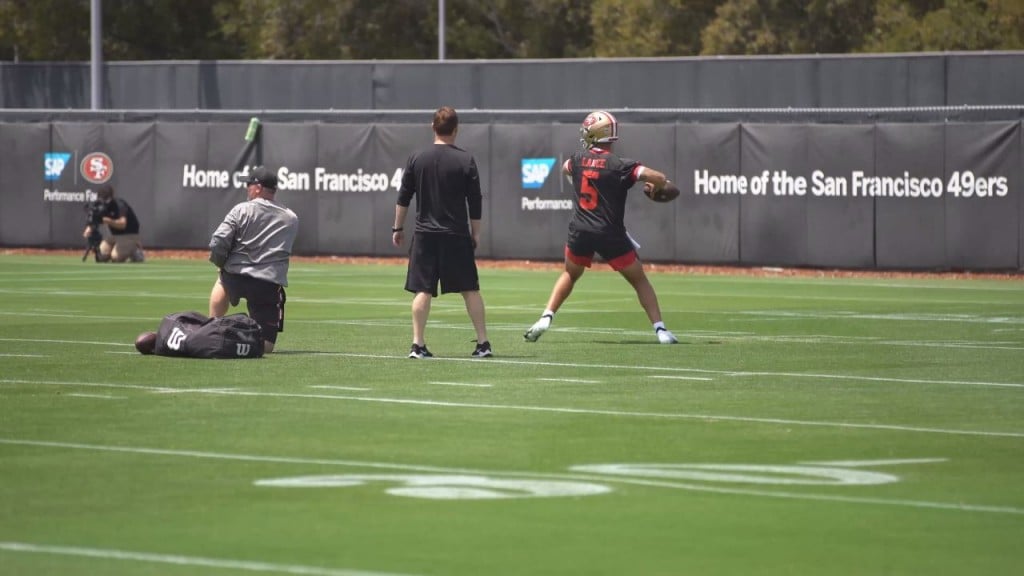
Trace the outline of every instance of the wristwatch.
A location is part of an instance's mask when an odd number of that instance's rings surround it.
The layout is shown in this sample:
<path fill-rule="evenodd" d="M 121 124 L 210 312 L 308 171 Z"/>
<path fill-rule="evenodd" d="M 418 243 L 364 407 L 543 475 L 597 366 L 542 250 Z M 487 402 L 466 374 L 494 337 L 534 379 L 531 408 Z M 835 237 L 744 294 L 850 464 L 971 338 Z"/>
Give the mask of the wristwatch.
<path fill-rule="evenodd" d="M 391 230 L 393 233 L 403 231 L 403 227 L 399 227 L 395 228 L 396 227 L 392 227 Z"/>

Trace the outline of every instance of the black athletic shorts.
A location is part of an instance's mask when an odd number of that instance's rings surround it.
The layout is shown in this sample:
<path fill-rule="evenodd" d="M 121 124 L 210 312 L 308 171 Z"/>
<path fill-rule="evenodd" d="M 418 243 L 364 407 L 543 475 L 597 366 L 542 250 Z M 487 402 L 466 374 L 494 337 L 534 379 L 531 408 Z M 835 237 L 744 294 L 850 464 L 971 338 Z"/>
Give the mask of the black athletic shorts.
<path fill-rule="evenodd" d="M 566 248 L 566 257 L 575 263 L 586 267 L 590 267 L 594 253 L 599 254 L 614 270 L 620 270 L 632 264 L 637 258 L 635 248 L 625 233 L 619 234 L 602 234 L 587 232 L 570 231 L 568 237 Z"/>
<path fill-rule="evenodd" d="M 445 234 L 427 233 L 414 233 L 412 242 L 405 286 L 406 290 L 414 293 L 427 292 L 436 297 L 438 293 L 437 286 L 440 281 L 441 294 L 479 290 L 479 281 L 473 245 L 470 237 Z"/>
<path fill-rule="evenodd" d="M 232 306 L 237 306 L 242 298 L 246 299 L 248 315 L 259 323 L 265 340 L 276 344 L 278 332 L 284 331 L 284 314 L 286 298 L 284 287 L 274 283 L 244 275 L 230 273 L 222 270 L 220 274 L 220 280 L 227 294 Z"/>

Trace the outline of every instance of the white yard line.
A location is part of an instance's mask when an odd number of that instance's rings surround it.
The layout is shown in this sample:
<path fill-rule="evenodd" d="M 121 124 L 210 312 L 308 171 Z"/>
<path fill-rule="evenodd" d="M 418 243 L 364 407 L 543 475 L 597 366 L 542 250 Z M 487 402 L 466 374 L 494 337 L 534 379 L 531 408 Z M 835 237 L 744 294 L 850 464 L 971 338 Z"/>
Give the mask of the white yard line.
<path fill-rule="evenodd" d="M 706 377 L 685 376 L 665 375 L 653 375 L 648 378 L 657 379 L 686 380 L 703 381 L 712 381 L 714 378 Z"/>
<path fill-rule="evenodd" d="M 750 332 L 728 331 L 696 331 L 686 332 L 676 331 L 677 335 L 685 339 L 711 339 L 788 344 L 876 346 L 897 346 L 931 348 L 1002 350 L 1012 351 L 1024 350 L 1024 343 L 1005 341 L 970 340 L 954 341 L 891 340 L 878 337 L 841 336 L 816 334 L 760 335 Z M 598 335 L 651 338 L 651 332 L 613 328 L 561 326 L 555 330 L 568 334 Z M 0 311 L 0 316 L 46 317 L 122 321 L 153 321 L 153 318 L 75 314 L 12 312 Z M 347 325 L 363 327 L 392 328 L 408 327 L 406 323 L 390 320 L 299 320 L 291 322 L 320 325 Z M 102 345 L 117 346 L 132 346 L 127 343 L 46 339 L 0 338 L 0 341 L 36 343 Z M 463 322 L 449 323 L 441 321 L 431 323 L 432 329 L 454 330 L 470 332 L 472 328 Z M 488 327 L 495 332 L 523 332 L 525 325 L 493 323 Z M 780 321 L 788 318 L 784 315 L 775 317 L 748 317 L 742 321 Z M 1002 323 L 1003 319 L 974 317 L 973 322 Z M 459 305 L 452 305 L 448 312 L 455 314 L 465 310 Z M 736 312 L 729 315 L 756 314 L 756 312 Z M 575 312 L 591 314 L 593 310 Z M 958 318 L 948 321 L 964 321 Z"/>
<path fill-rule="evenodd" d="M 480 364 L 567 367 L 586 369 L 618 369 L 636 371 L 682 372 L 702 373 L 738 377 L 753 377 L 774 376 L 778 377 L 847 380 L 900 383 L 1015 388 L 1024 388 L 1024 383 L 962 380 L 948 380 L 913 378 L 898 378 L 829 373 L 812 373 L 720 370 L 679 367 L 622 365 L 554 362 L 520 361 L 490 357 L 485 364 L 474 358 L 450 358 L 434 357 L 432 361 L 476 362 Z M 66 344 L 75 344 L 134 347 L 133 343 L 57 340 L 0 338 L 0 341 Z M 374 359 L 385 359 L 406 358 L 386 355 L 332 352 L 311 352 L 310 356 L 332 356 Z M 445 327 L 432 324 L 432 327 Z"/>
<path fill-rule="evenodd" d="M 114 290 L 100 291 L 71 290 L 62 288 L 26 289 L 0 288 L 0 294 L 43 296 L 69 296 L 107 298 L 111 297 L 156 298 L 167 299 L 181 296 L 176 294 L 144 292 L 140 293 Z M 848 295 L 774 294 L 771 298 L 777 301 L 805 301 L 875 303 L 902 303 L 907 301 L 907 296 L 869 296 L 862 293 Z M 1019 299 L 970 299 L 918 298 L 916 301 L 922 304 L 995 306 L 1004 307 L 1019 304 Z M 344 298 L 310 299 L 295 296 L 294 301 L 305 303 L 310 302 L 347 304 L 361 300 Z M 728 297 L 734 300 L 741 299 L 761 300 L 765 298 L 765 294 L 758 292 L 729 292 Z M 675 290 L 671 292 L 675 297 L 696 298 L 707 298 L 710 294 L 701 290 Z M 381 299 L 381 305 L 408 306 L 408 301 L 402 297 Z M 590 288 L 588 294 L 621 294 L 622 290 L 610 289 Z M 159 280 L 167 277 L 151 277 L 150 280 Z M 523 288 L 516 288 L 515 293 L 523 293 Z M 541 289 L 532 289 L 528 291 L 543 293 Z M 1015 296 L 1015 292 L 1008 289 L 1007 294 Z M 56 284 L 63 286 L 65 281 L 57 281 Z M 445 307 L 450 304 L 437 302 Z M 622 298 L 614 298 L 613 301 L 618 301 Z M 714 296 L 721 296 L 720 292 Z M 107 281 L 112 279 L 104 277 Z M 38 281 L 33 283 L 38 286 Z"/>
<path fill-rule="evenodd" d="M 427 384 L 437 385 L 469 387 L 488 388 L 493 386 L 490 384 L 485 384 L 471 383 L 459 382 L 437 381 L 428 381 Z"/>
<path fill-rule="evenodd" d="M 0 357 L 25 358 L 48 358 L 48 355 L 30 354 L 18 354 L 4 353 L 0 353 Z"/>
<path fill-rule="evenodd" d="M 6 551 L 68 556 L 98 558 L 108 560 L 118 560 L 210 568 L 318 576 L 410 576 L 390 573 L 359 570 L 335 569 L 298 565 L 180 555 L 162 554 L 98 548 L 44 545 L 20 542 L 0 541 L 0 550 Z"/>
<path fill-rule="evenodd" d="M 570 383 L 593 384 L 600 384 L 604 382 L 597 380 L 578 379 L 569 378 L 535 378 L 539 381 L 558 382 Z"/>
<path fill-rule="evenodd" d="M 161 456 L 290 464 L 354 467 L 448 474 L 461 474 L 565 480 L 578 480 L 603 483 L 636 485 L 689 491 L 774 498 L 923 508 L 954 511 L 984 512 L 1019 515 L 1024 515 L 1024 508 L 1009 506 L 977 505 L 960 502 L 955 503 L 848 496 L 721 487 L 697 484 L 608 475 L 503 471 L 455 468 L 376 462 L 294 457 L 282 457 L 183 450 L 170 450 L 153 448 L 0 438 L 0 444 L 123 453 L 143 454 Z"/>
<path fill-rule="evenodd" d="M 1024 432 L 1014 432 L 956 429 L 896 425 L 806 420 L 712 414 L 608 410 L 565 407 L 438 401 L 400 398 L 266 392 L 235 390 L 198 389 L 194 390 L 123 384 L 0 379 L 0 384 L 18 384 L 120 388 L 159 392 L 178 391 L 233 396 L 279 398 L 298 398 L 451 408 L 522 411 L 527 412 L 662 419 L 695 420 L 708 422 L 721 421 L 793 426 L 829 427 L 843 429 L 883 430 L 922 433 L 994 437 L 1024 438 Z"/>
<path fill-rule="evenodd" d="M 758 371 L 741 371 L 662 366 L 655 366 L 554 362 L 547 362 L 512 360 L 492 357 L 487 359 L 486 365 L 497 366 L 501 365 L 544 366 L 586 369 L 605 369 L 624 370 L 634 372 L 673 372 L 724 375 L 737 377 L 756 376 L 770 376 L 796 378 L 810 378 L 903 383 L 1018 388 L 1024 388 L 1024 383 L 1014 383 L 958 380 L 912 379 L 853 375 L 847 374 L 806 373 Z M 375 359 L 386 359 L 405 358 L 395 356 L 334 352 L 324 352 L 317 355 Z M 478 362 L 478 359 L 433 357 L 432 362 Z"/>
<path fill-rule="evenodd" d="M 311 385 L 310 388 L 317 389 L 331 389 L 336 390 L 359 391 L 366 391 L 371 390 L 371 388 L 363 387 L 333 386 L 335 385 Z"/>
<path fill-rule="evenodd" d="M 89 345 L 114 346 L 134 346 L 134 343 L 123 343 L 104 341 L 65 340 L 55 339 L 36 339 L 14 338 L 0 338 L 0 342 L 40 343 L 43 344 L 66 344 Z"/>
<path fill-rule="evenodd" d="M 127 397 L 121 396 L 106 395 L 100 394 L 78 393 L 67 393 L 66 396 L 70 396 L 87 398 L 108 399 L 124 399 Z"/>
<path fill-rule="evenodd" d="M 201 393 L 211 394 L 230 393 L 236 391 L 240 391 L 240 389 L 232 387 L 223 387 L 219 388 L 163 388 L 152 392 L 159 394 L 170 394 Z"/>

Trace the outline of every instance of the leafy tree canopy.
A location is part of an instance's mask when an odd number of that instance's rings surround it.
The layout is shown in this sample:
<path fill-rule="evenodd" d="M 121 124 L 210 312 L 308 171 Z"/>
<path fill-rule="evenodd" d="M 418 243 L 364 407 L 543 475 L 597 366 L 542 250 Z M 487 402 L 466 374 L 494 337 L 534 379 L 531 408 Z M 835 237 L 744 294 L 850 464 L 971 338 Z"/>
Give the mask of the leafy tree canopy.
<path fill-rule="evenodd" d="M 646 57 L 739 54 L 781 54 L 1024 49 L 1024 0 L 445 0 L 446 58 L 455 59 Z M 107 60 L 210 59 L 437 59 L 438 2 L 434 0 L 106 0 L 103 4 L 103 53 Z M 84 61 L 90 57 L 90 0 L 0 0 L 0 60 L 49 61 Z"/>

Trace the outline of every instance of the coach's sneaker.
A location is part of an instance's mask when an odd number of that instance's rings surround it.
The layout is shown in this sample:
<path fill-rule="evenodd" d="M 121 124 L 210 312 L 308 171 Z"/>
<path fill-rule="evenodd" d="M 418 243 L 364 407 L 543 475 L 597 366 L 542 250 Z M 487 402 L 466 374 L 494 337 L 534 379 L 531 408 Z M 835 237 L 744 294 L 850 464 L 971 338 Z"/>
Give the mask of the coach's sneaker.
<path fill-rule="evenodd" d="M 483 358 L 493 356 L 491 346 L 488 340 L 478 344 L 472 354 L 473 357 Z"/>
<path fill-rule="evenodd" d="M 430 358 L 434 355 L 427 349 L 425 345 L 421 346 L 413 343 L 407 358 L 415 359 Z"/>
<path fill-rule="evenodd" d="M 143 251 L 141 247 L 137 247 L 133 252 L 130 257 L 130 262 L 140 263 L 145 261 L 145 256 Z"/>
<path fill-rule="evenodd" d="M 528 330 L 524 335 L 524 340 L 531 342 L 537 341 L 544 332 L 548 330 L 552 322 L 553 316 L 549 314 L 545 314 L 536 322 Z"/>
<path fill-rule="evenodd" d="M 665 328 L 660 327 L 656 329 L 656 334 L 660 344 L 671 344 L 678 343 L 678 339 L 674 335 L 673 333 Z"/>

